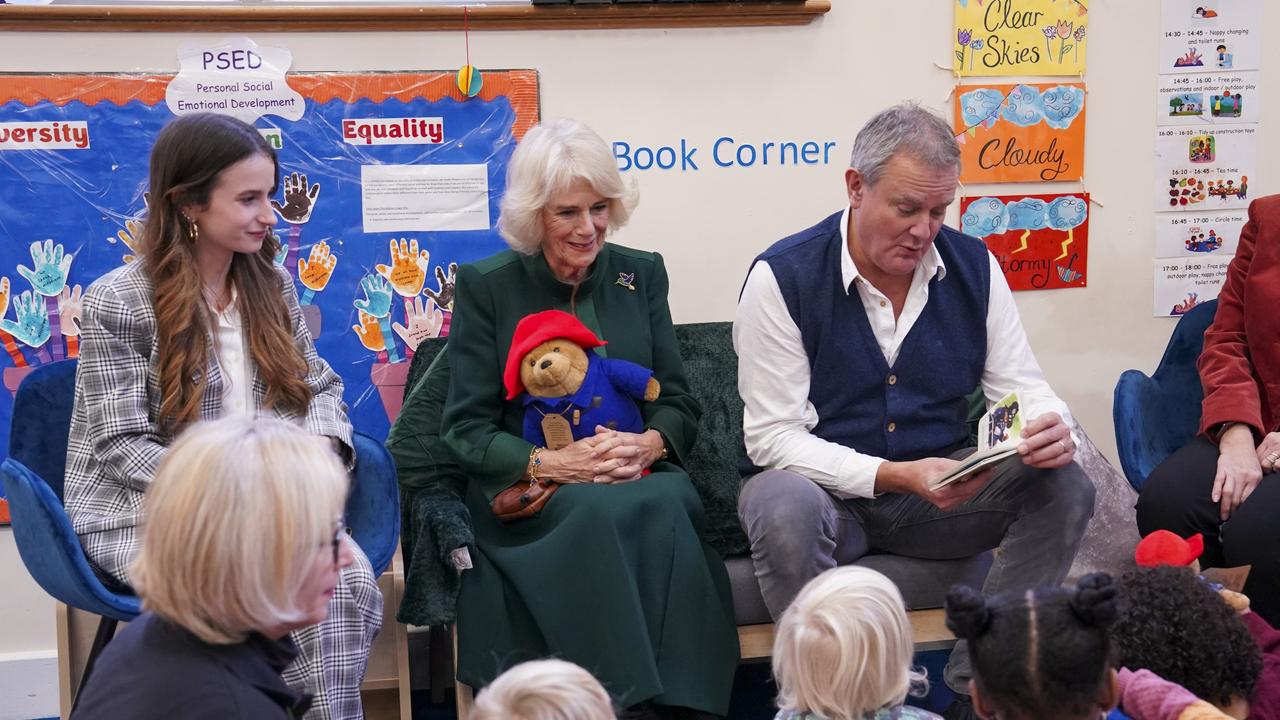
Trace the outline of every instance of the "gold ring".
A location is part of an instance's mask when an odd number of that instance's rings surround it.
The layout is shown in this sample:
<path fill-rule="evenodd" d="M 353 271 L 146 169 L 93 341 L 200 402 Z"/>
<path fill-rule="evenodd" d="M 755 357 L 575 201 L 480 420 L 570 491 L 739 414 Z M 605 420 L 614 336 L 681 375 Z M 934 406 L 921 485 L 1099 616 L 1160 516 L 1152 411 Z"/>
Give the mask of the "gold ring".
<path fill-rule="evenodd" d="M 1055 441 L 1059 444 L 1062 449 L 1062 453 L 1064 454 L 1068 452 L 1068 448 L 1062 440 Z"/>

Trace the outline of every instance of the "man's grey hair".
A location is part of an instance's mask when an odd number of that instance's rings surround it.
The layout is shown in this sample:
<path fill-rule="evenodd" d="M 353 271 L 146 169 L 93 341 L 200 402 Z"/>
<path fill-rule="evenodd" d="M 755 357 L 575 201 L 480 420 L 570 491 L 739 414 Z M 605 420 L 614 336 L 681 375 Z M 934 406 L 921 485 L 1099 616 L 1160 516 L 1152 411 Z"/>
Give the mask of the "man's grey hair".
<path fill-rule="evenodd" d="M 951 127 L 938 115 L 914 103 L 902 103 L 882 111 L 869 120 L 856 136 L 851 155 L 850 167 L 859 171 L 867 185 L 875 185 L 889 160 L 896 154 L 901 153 L 920 161 L 933 168 L 954 168 L 958 174 L 961 165 L 960 150 Z"/>

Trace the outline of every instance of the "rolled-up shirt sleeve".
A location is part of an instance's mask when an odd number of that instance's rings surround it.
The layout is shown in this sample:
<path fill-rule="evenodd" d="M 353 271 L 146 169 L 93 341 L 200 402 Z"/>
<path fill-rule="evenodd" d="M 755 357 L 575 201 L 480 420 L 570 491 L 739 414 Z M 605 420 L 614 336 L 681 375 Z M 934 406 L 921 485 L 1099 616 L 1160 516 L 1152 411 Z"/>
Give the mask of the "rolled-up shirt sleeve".
<path fill-rule="evenodd" d="M 799 329 L 787 309 L 774 275 L 766 261 L 755 264 L 748 276 L 738 303 L 733 331 L 734 346 L 739 358 L 738 387 L 744 403 L 744 440 L 749 459 L 759 467 L 792 471 L 806 477 L 839 497 L 873 497 L 877 470 L 884 460 L 817 437 L 811 432 L 819 420 L 815 407 L 809 400 L 810 368 Z"/>

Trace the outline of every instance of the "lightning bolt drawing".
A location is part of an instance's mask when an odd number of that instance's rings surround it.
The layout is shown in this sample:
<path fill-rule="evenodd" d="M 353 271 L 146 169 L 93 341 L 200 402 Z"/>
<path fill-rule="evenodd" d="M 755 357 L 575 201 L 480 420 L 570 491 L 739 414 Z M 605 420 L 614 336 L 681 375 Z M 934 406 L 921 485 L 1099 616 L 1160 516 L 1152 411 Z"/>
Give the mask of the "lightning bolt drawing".
<path fill-rule="evenodd" d="M 1055 258 L 1054 261 L 1060 260 L 1067 257 L 1068 253 L 1067 247 L 1074 242 L 1073 235 L 1073 229 L 1069 229 L 1067 238 L 1062 245 L 1062 254 Z"/>
<path fill-rule="evenodd" d="M 1026 230 L 1020 238 L 1021 245 L 1018 249 L 1014 250 L 1011 254 L 1016 254 L 1025 250 L 1028 248 L 1028 240 L 1031 230 Z"/>

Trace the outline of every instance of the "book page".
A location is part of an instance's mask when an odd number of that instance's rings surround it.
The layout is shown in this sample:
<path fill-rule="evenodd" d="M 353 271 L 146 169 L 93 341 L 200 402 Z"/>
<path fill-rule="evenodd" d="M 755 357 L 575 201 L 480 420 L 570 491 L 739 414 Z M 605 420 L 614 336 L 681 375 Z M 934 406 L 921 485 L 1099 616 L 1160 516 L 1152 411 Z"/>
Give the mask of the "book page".
<path fill-rule="evenodd" d="M 947 474 L 930 482 L 932 490 L 963 479 L 974 472 L 996 463 L 1016 453 L 1016 447 L 1020 441 L 1023 424 L 1019 395 L 1014 391 L 1000 400 L 980 419 L 978 427 L 978 449 Z"/>

